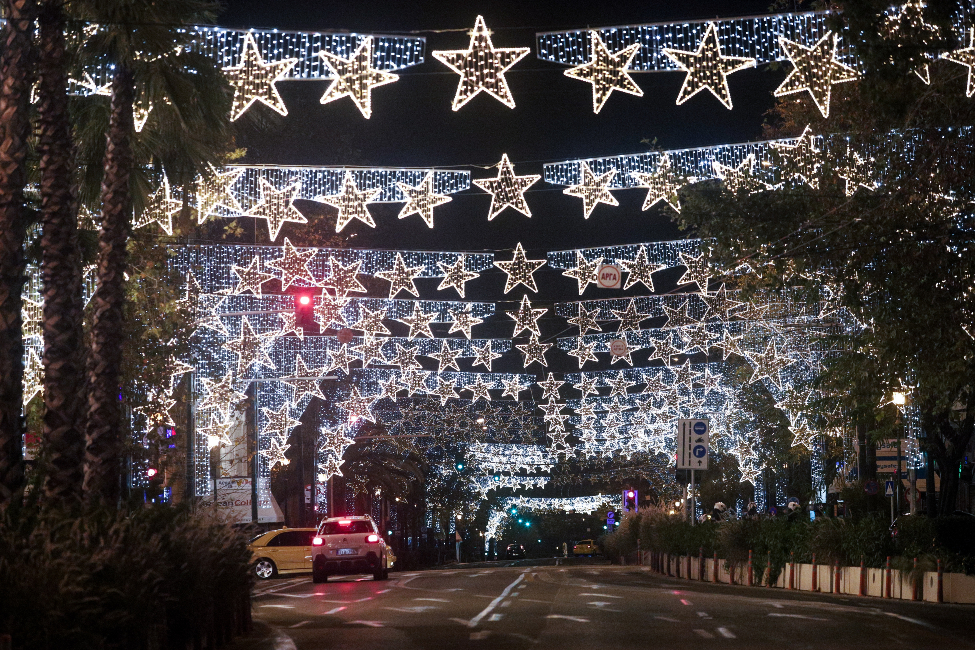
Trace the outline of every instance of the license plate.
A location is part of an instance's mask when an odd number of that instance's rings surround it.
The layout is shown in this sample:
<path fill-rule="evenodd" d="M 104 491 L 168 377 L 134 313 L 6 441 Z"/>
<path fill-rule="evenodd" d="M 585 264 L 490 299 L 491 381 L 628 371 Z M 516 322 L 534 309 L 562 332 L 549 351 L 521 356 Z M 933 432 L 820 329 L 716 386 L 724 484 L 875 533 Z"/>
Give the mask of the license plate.
<path fill-rule="evenodd" d="M 357 555 L 357 549 L 351 548 L 338 548 L 336 555 Z"/>

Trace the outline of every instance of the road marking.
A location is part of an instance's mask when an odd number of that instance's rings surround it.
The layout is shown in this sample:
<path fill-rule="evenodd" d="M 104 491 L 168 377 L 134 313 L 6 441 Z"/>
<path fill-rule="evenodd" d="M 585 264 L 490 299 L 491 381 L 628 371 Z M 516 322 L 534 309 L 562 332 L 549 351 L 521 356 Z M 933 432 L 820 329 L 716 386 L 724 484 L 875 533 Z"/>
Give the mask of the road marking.
<path fill-rule="evenodd" d="M 376 592 L 380 594 L 386 593 L 392 591 L 392 589 L 387 589 Z"/>
<path fill-rule="evenodd" d="M 588 618 L 572 616 L 554 614 L 546 615 L 546 618 L 551 619 L 562 619 L 574 621 L 575 622 L 586 623 L 590 622 Z"/>
<path fill-rule="evenodd" d="M 309 624 L 313 621 L 308 620 L 304 620 L 290 626 L 288 627 L 292 628 L 296 628 L 301 627 Z"/>
<path fill-rule="evenodd" d="M 524 602 L 530 602 L 547 604 L 551 604 L 553 602 L 551 601 L 546 601 L 533 599 L 525 598 L 520 599 Z"/>
<path fill-rule="evenodd" d="M 611 602 L 601 601 L 592 601 L 588 603 L 587 604 L 595 606 L 599 608 L 605 607 L 606 606 L 612 604 Z"/>
<path fill-rule="evenodd" d="M 918 625 L 931 628 L 936 627 L 926 622 L 905 616 L 896 613 L 886 612 L 886 615 Z"/>
<path fill-rule="evenodd" d="M 385 607 L 384 609 L 401 612 L 408 613 L 423 613 L 429 610 L 435 610 L 440 608 L 433 606 L 416 606 L 414 607 L 407 607 L 403 608 L 395 607 Z"/>
<path fill-rule="evenodd" d="M 473 632 L 470 635 L 470 640 L 482 640 L 486 639 L 490 636 L 491 632 L 486 630 L 483 631 Z"/>
<path fill-rule="evenodd" d="M 279 608 L 292 609 L 295 607 L 290 605 L 272 604 L 267 604 L 265 605 L 260 605 L 260 607 L 267 608 Z"/>
<path fill-rule="evenodd" d="M 724 627 L 717 628 L 718 633 L 722 635 L 725 638 L 732 639 L 737 638 L 731 631 Z"/>
<path fill-rule="evenodd" d="M 607 594 L 603 593 L 583 593 L 578 596 L 593 596 L 606 597 L 620 599 L 625 598 L 621 596 Z"/>
<path fill-rule="evenodd" d="M 698 611 L 697 614 L 700 618 L 704 618 L 707 619 L 712 618 L 706 613 L 708 612 L 702 612 Z"/>
<path fill-rule="evenodd" d="M 310 594 L 291 594 L 283 593 L 278 595 L 278 597 L 304 598 L 314 597 L 319 594 L 312 593 Z"/>
<path fill-rule="evenodd" d="M 272 640 L 272 646 L 274 650 L 296 650 L 296 646 L 293 641 L 289 636 L 278 630 L 275 630 Z"/>
<path fill-rule="evenodd" d="M 500 607 L 503 608 L 508 607 L 514 601 L 508 600 L 501 602 Z"/>
<path fill-rule="evenodd" d="M 654 618 L 661 620 L 663 620 L 669 622 L 676 623 L 681 622 L 677 619 L 671 618 L 672 617 L 660 616 L 655 616 Z"/>
<path fill-rule="evenodd" d="M 417 601 L 426 601 L 435 602 L 448 603 L 452 601 L 446 599 L 432 598 L 415 598 L 412 600 Z"/>
<path fill-rule="evenodd" d="M 456 622 L 466 627 L 468 625 L 469 621 L 464 619 L 456 618 L 451 618 L 447 619 Z"/>
<path fill-rule="evenodd" d="M 691 602 L 686 600 L 687 599 L 681 599 L 680 601 L 682 605 L 689 606 L 693 604 Z"/>
<path fill-rule="evenodd" d="M 693 631 L 701 637 L 707 639 L 713 639 L 714 635 L 707 631 L 702 629 L 694 629 Z"/>
<path fill-rule="evenodd" d="M 776 617 L 793 618 L 809 620 L 823 621 L 827 621 L 830 619 L 811 617 L 799 614 L 777 613 L 769 613 L 768 616 L 771 617 Z"/>
<path fill-rule="evenodd" d="M 323 615 L 333 615 L 347 608 L 344 606 L 340 606 L 326 612 L 325 611 Z"/>
<path fill-rule="evenodd" d="M 506 587 L 500 595 L 496 598 L 480 613 L 470 620 L 468 627 L 475 628 L 483 618 L 492 612 L 511 591 L 515 587 L 525 578 L 525 574 L 521 573 L 513 582 Z"/>
<path fill-rule="evenodd" d="M 277 586 L 260 589 L 255 589 L 253 596 L 260 596 L 279 592 L 297 585 L 305 581 L 305 578 L 299 578 L 297 579 L 293 579 Z"/>
<path fill-rule="evenodd" d="M 500 613 L 495 613 L 490 616 L 488 620 L 492 622 L 500 621 L 503 617 L 504 615 Z"/>
<path fill-rule="evenodd" d="M 356 620 L 347 622 L 347 624 L 352 625 L 358 624 L 367 626 L 371 627 L 380 628 L 385 626 L 381 621 Z"/>

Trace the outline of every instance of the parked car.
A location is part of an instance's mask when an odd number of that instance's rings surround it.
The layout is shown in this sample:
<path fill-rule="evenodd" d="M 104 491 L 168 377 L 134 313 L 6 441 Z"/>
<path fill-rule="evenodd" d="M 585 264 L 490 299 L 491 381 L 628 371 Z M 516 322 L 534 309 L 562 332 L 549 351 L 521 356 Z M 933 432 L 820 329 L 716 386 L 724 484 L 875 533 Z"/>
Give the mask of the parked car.
<path fill-rule="evenodd" d="M 517 543 L 512 543 L 507 546 L 505 555 L 506 559 L 523 559 L 526 557 L 524 548 L 521 544 Z"/>
<path fill-rule="evenodd" d="M 392 568 L 395 558 L 388 548 L 376 524 L 369 515 L 362 516 L 334 517 L 325 519 L 320 525 L 316 535 L 312 538 L 312 575 L 314 583 L 325 583 L 330 575 L 343 575 L 363 573 L 372 573 L 375 580 L 383 580 L 387 578 L 389 569 Z"/>
<path fill-rule="evenodd" d="M 263 533 L 252 539 L 249 545 L 254 561 L 254 573 L 260 579 L 268 579 L 280 574 L 308 572 L 312 570 L 311 552 L 312 548 L 312 539 L 318 530 L 314 528 L 283 528 Z"/>
<path fill-rule="evenodd" d="M 597 547 L 593 539 L 589 539 L 585 540 L 581 540 L 573 546 L 573 556 L 580 556 L 585 555 L 588 556 L 593 556 L 599 553 L 598 547 Z"/>

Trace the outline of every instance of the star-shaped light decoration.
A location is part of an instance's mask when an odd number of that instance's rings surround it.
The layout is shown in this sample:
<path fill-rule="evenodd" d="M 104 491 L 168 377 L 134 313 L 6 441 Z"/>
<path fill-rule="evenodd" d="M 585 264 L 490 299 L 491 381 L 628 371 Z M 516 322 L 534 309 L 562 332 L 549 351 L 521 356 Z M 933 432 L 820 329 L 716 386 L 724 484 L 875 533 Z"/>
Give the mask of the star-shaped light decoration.
<path fill-rule="evenodd" d="M 367 293 L 366 289 L 357 278 L 362 261 L 360 260 L 345 266 L 332 256 L 329 256 L 328 262 L 329 270 L 328 277 L 321 283 L 324 285 L 333 289 L 337 299 L 345 299 L 350 292 L 363 293 Z"/>
<path fill-rule="evenodd" d="M 331 73 L 332 80 L 324 95 L 319 99 L 322 105 L 347 96 L 352 100 L 365 118 L 370 119 L 372 110 L 371 93 L 373 88 L 394 82 L 400 79 L 398 75 L 373 68 L 373 36 L 365 36 L 348 60 L 321 49 L 319 54 Z"/>
<path fill-rule="evenodd" d="M 407 267 L 401 253 L 397 252 L 393 268 L 392 269 L 376 272 L 374 275 L 390 282 L 389 297 L 391 300 L 401 291 L 406 291 L 415 297 L 419 297 L 419 292 L 415 285 L 415 278 L 419 276 L 424 270 L 424 266 L 412 267 Z"/>
<path fill-rule="evenodd" d="M 514 346 L 524 354 L 524 367 L 526 368 L 533 363 L 540 363 L 542 366 L 547 367 L 547 362 L 543 354 L 554 345 L 550 343 L 541 343 L 536 335 L 532 334 L 529 343 Z"/>
<path fill-rule="evenodd" d="M 746 193 L 751 193 L 764 188 L 769 188 L 768 184 L 762 182 L 755 175 L 756 158 L 754 154 L 750 154 L 736 167 L 726 166 L 716 160 L 711 163 L 715 176 L 722 181 L 725 188 L 733 194 Z"/>
<path fill-rule="evenodd" d="M 170 357 L 167 361 L 163 370 L 168 379 L 167 386 L 164 390 L 166 395 L 171 395 L 179 383 L 180 379 L 182 375 L 195 369 L 192 365 L 184 362 L 174 357 Z"/>
<path fill-rule="evenodd" d="M 518 311 L 507 312 L 507 315 L 515 321 L 512 339 L 523 331 L 527 330 L 536 335 L 540 335 L 540 330 L 538 325 L 538 321 L 548 310 L 547 308 L 533 309 L 530 300 L 527 296 L 523 296 Z"/>
<path fill-rule="evenodd" d="M 650 356 L 648 360 L 660 359 L 666 366 L 671 367 L 676 361 L 676 357 L 683 354 L 683 350 L 675 346 L 673 342 L 672 337 L 669 335 L 662 339 L 655 340 L 655 347 L 653 352 Z"/>
<path fill-rule="evenodd" d="M 450 310 L 453 317 L 448 333 L 461 332 L 469 340 L 472 335 L 472 327 L 482 323 L 483 319 L 474 317 L 472 313 L 472 305 L 466 304 L 463 309 Z"/>
<path fill-rule="evenodd" d="M 383 308 L 373 311 L 361 304 L 358 307 L 360 316 L 359 320 L 354 324 L 354 329 L 361 330 L 366 334 L 375 335 L 389 335 L 390 331 L 382 322 L 386 315 L 387 309 Z"/>
<path fill-rule="evenodd" d="M 743 69 L 755 66 L 755 58 L 726 56 L 722 54 L 716 23 L 710 22 L 697 49 L 693 52 L 666 48 L 661 49 L 680 69 L 687 72 L 676 102 L 679 106 L 702 90 L 708 90 L 730 111 L 733 107 L 726 76 Z"/>
<path fill-rule="evenodd" d="M 529 389 L 531 387 L 521 383 L 521 379 L 516 375 L 510 377 L 501 379 L 504 390 L 502 397 L 510 396 L 517 401 L 521 392 Z"/>
<path fill-rule="evenodd" d="M 472 392 L 471 400 L 472 404 L 480 399 L 491 401 L 491 397 L 489 391 L 491 384 L 484 381 L 481 374 L 477 374 L 474 382 L 463 387 L 464 390 L 467 390 Z"/>
<path fill-rule="evenodd" d="M 197 432 L 207 437 L 208 446 L 212 449 L 219 446 L 231 447 L 235 446 L 235 441 L 231 434 L 237 423 L 233 418 L 222 420 L 212 416 L 208 425 L 204 427 L 198 427 Z"/>
<path fill-rule="evenodd" d="M 793 424 L 800 420 L 807 409 L 807 406 L 812 395 L 812 390 L 804 390 L 794 389 L 789 391 L 785 397 L 776 402 L 775 406 L 780 409 L 786 412 L 789 419 Z"/>
<path fill-rule="evenodd" d="M 521 243 L 516 245 L 512 261 L 493 261 L 494 265 L 506 272 L 507 277 L 504 291 L 505 295 L 521 283 L 534 293 L 538 291 L 533 275 L 534 272 L 546 263 L 546 259 L 532 260 L 527 259 Z"/>
<path fill-rule="evenodd" d="M 297 197 L 302 182 L 298 181 L 280 190 L 261 177 L 260 181 L 261 193 L 261 201 L 245 212 L 244 216 L 248 216 L 266 220 L 271 241 L 276 240 L 284 223 L 289 222 L 307 224 L 307 219 L 293 206 L 293 200 Z"/>
<path fill-rule="evenodd" d="M 274 83 L 280 80 L 298 63 L 298 58 L 291 58 L 265 63 L 252 34 L 246 33 L 244 39 L 241 65 L 223 68 L 223 73 L 235 90 L 230 119 L 235 122 L 255 101 L 260 101 L 273 110 L 285 116 L 289 113 Z"/>
<path fill-rule="evenodd" d="M 386 342 L 381 338 L 375 338 L 367 333 L 362 339 L 359 345 L 352 348 L 357 355 L 362 359 L 363 368 L 375 361 L 382 365 L 388 364 L 382 349 Z"/>
<path fill-rule="evenodd" d="M 819 433 L 811 428 L 809 424 L 804 421 L 797 425 L 789 427 L 794 436 L 792 446 L 795 447 L 801 445 L 805 446 L 809 451 L 815 451 L 815 438 Z"/>
<path fill-rule="evenodd" d="M 594 113 L 598 114 L 614 90 L 642 97 L 643 92 L 630 76 L 627 70 L 640 47 L 641 43 L 634 43 L 615 53 L 611 53 L 597 31 L 590 31 L 589 62 L 580 65 L 564 71 L 565 76 L 587 82 L 592 85 Z"/>
<path fill-rule="evenodd" d="M 328 362 L 325 367 L 325 372 L 328 373 L 334 370 L 341 369 L 348 377 L 349 371 L 349 364 L 353 362 L 356 358 L 350 351 L 347 344 L 342 343 L 338 349 L 329 350 Z"/>
<path fill-rule="evenodd" d="M 576 251 L 576 267 L 571 268 L 563 272 L 562 275 L 576 279 L 578 284 L 579 295 L 582 295 L 589 283 L 598 285 L 598 280 L 599 268 L 603 261 L 602 257 L 587 261 L 581 251 Z"/>
<path fill-rule="evenodd" d="M 282 438 L 286 439 L 290 433 L 290 430 L 302 424 L 301 421 L 291 417 L 289 413 L 289 408 L 290 404 L 286 402 L 277 411 L 267 408 L 261 408 L 261 412 L 267 421 L 261 429 L 262 434 L 279 433 Z"/>
<path fill-rule="evenodd" d="M 558 399 L 559 397 L 559 388 L 567 382 L 555 379 L 553 373 L 548 373 L 547 379 L 537 382 L 537 385 L 542 388 L 543 392 L 542 400 L 547 400 L 551 398 Z"/>
<path fill-rule="evenodd" d="M 377 398 L 374 396 L 361 396 L 357 386 L 352 386 L 348 400 L 336 403 L 337 405 L 348 412 L 350 420 L 361 418 L 369 421 L 375 423 L 375 418 L 371 409 Z"/>
<path fill-rule="evenodd" d="M 344 456 L 346 449 L 354 444 L 355 440 L 347 434 L 345 426 L 338 426 L 334 428 L 321 427 L 319 439 L 319 453 L 326 455 L 330 455 L 340 459 Z"/>
<path fill-rule="evenodd" d="M 139 413 L 146 418 L 146 432 L 154 432 L 159 426 L 176 426 L 169 411 L 176 404 L 176 400 L 163 396 L 151 393 L 147 397 L 147 401 L 146 405 L 133 409 L 134 412 Z"/>
<path fill-rule="evenodd" d="M 585 399 L 589 394 L 598 395 L 598 390 L 596 386 L 598 380 L 598 376 L 581 374 L 579 383 L 573 385 L 573 387 L 582 393 L 582 399 Z"/>
<path fill-rule="evenodd" d="M 416 359 L 417 351 L 417 346 L 404 346 L 399 343 L 394 343 L 395 351 L 392 357 L 388 359 L 389 363 L 397 366 L 404 370 L 422 367 Z"/>
<path fill-rule="evenodd" d="M 237 370 L 237 376 L 241 375 L 253 365 L 264 366 L 274 369 L 276 367 L 264 348 L 265 339 L 256 335 L 247 317 L 243 317 L 241 323 L 240 338 L 223 343 L 222 347 L 238 355 Z"/>
<path fill-rule="evenodd" d="M 449 368 L 453 368 L 456 372 L 460 370 L 457 359 L 463 352 L 463 349 L 452 350 L 447 339 L 442 339 L 440 351 L 426 355 L 438 361 L 438 370 L 442 372 Z"/>
<path fill-rule="evenodd" d="M 30 348 L 28 351 L 28 359 L 24 369 L 23 382 L 22 403 L 25 408 L 36 394 L 43 394 L 43 366 L 40 357 L 34 349 Z"/>
<path fill-rule="evenodd" d="M 836 57 L 836 53 L 838 37 L 830 30 L 811 47 L 807 47 L 799 43 L 791 41 L 780 35 L 778 41 L 780 46 L 794 66 L 786 78 L 774 92 L 774 96 L 780 97 L 805 91 L 809 93 L 824 118 L 829 116 L 832 85 L 856 80 L 859 74 L 855 69 L 840 62 Z"/>
<path fill-rule="evenodd" d="M 632 367 L 633 364 L 632 353 L 640 350 L 642 347 L 638 345 L 630 345 L 625 336 L 616 339 L 622 343 L 619 347 L 615 347 L 610 343 L 606 344 L 607 351 L 609 351 L 611 355 L 610 363 L 612 364 L 622 360 Z"/>
<path fill-rule="evenodd" d="M 272 260 L 267 263 L 267 267 L 277 269 L 282 272 L 281 282 L 283 291 L 288 289 L 295 281 L 302 280 L 314 286 L 317 283 L 307 264 L 317 255 L 314 249 L 299 251 L 286 236 L 284 242 L 283 257 Z"/>
<path fill-rule="evenodd" d="M 897 40 L 903 39 L 905 48 L 911 46 L 916 46 L 918 41 L 936 41 L 942 39 L 940 26 L 927 22 L 924 18 L 924 11 L 927 3 L 917 0 L 912 0 L 898 7 L 896 15 L 887 15 L 881 27 L 890 38 Z M 913 59 L 917 61 L 914 72 L 924 84 L 930 85 L 930 67 L 929 62 L 932 57 L 927 54 L 915 55 Z"/>
<path fill-rule="evenodd" d="M 578 303 L 578 315 L 567 319 L 567 322 L 578 327 L 580 331 L 580 335 L 584 335 L 590 330 L 599 332 L 603 330 L 598 324 L 596 318 L 599 312 L 598 308 L 587 310 L 583 304 Z"/>
<path fill-rule="evenodd" d="M 874 177 L 876 173 L 876 167 L 874 159 L 869 157 L 861 157 L 859 153 L 849 151 L 836 172 L 838 177 L 844 181 L 844 194 L 848 197 L 853 196 L 861 186 L 871 192 L 878 188 L 879 183 Z"/>
<path fill-rule="evenodd" d="M 629 388 L 638 384 L 639 382 L 630 381 L 627 377 L 624 371 L 617 371 L 615 377 L 605 379 L 606 384 L 611 387 L 610 397 L 619 396 L 626 397 L 628 393 Z"/>
<path fill-rule="evenodd" d="M 260 452 L 266 459 L 269 468 L 273 468 L 276 464 L 287 465 L 291 462 L 286 458 L 285 453 L 291 447 L 285 441 L 274 436 L 269 437 L 269 448 Z"/>
<path fill-rule="evenodd" d="M 312 370 L 308 368 L 300 353 L 295 358 L 295 369 L 293 375 L 282 377 L 281 380 L 284 384 L 291 386 L 294 390 L 294 396 L 292 402 L 297 403 L 307 395 L 324 400 L 327 399 L 320 389 L 320 383 L 327 371 L 322 368 Z"/>
<path fill-rule="evenodd" d="M 489 222 L 509 206 L 527 216 L 531 218 L 531 212 L 524 195 L 525 191 L 542 177 L 538 175 L 532 175 L 516 176 L 513 167 L 505 153 L 498 165 L 498 176 L 493 179 L 477 179 L 473 181 L 476 186 L 493 195 L 488 217 Z"/>
<path fill-rule="evenodd" d="M 198 223 L 203 224 L 212 215 L 217 214 L 217 208 L 222 207 L 236 214 L 242 214 L 244 210 L 231 189 L 244 172 L 243 167 L 221 172 L 211 166 L 209 175 L 199 177 L 195 186 L 196 206 Z"/>
<path fill-rule="evenodd" d="M 786 367 L 794 362 L 792 359 L 782 356 L 779 350 L 776 349 L 774 341 L 769 341 L 764 353 L 757 353 L 747 354 L 746 357 L 754 366 L 752 375 L 748 383 L 753 383 L 763 378 L 767 378 L 774 383 L 777 387 L 781 389 L 781 378 L 779 372 Z"/>
<path fill-rule="evenodd" d="M 683 328 L 678 332 L 685 344 L 685 353 L 689 353 L 695 349 L 699 349 L 703 353 L 708 353 L 718 335 L 708 330 L 703 323 L 698 325 Z"/>
<path fill-rule="evenodd" d="M 345 461 L 330 454 L 326 454 L 323 459 L 317 463 L 319 483 L 325 483 L 330 478 L 334 476 L 343 476 L 340 467 Z"/>
<path fill-rule="evenodd" d="M 475 353 L 474 359 L 472 362 L 472 366 L 482 365 L 490 372 L 492 368 L 493 360 L 499 358 L 504 355 L 492 351 L 492 341 L 488 338 L 481 347 L 471 346 Z"/>
<path fill-rule="evenodd" d="M 685 300 L 678 308 L 672 308 L 665 303 L 662 307 L 664 312 L 668 319 L 661 328 L 667 330 L 699 325 L 699 321 L 690 316 L 689 311 L 689 300 Z"/>
<path fill-rule="evenodd" d="M 317 196 L 314 200 L 330 205 L 338 210 L 335 229 L 337 233 L 342 231 L 346 225 L 355 218 L 373 228 L 377 227 L 368 209 L 367 204 L 374 202 L 381 192 L 381 188 L 377 188 L 359 191 L 351 171 L 346 171 L 344 176 L 341 190 L 335 195 Z"/>
<path fill-rule="evenodd" d="M 239 277 L 239 281 L 232 293 L 237 294 L 242 294 L 249 291 L 256 296 L 262 296 L 262 285 L 271 280 L 276 279 L 273 274 L 265 273 L 260 270 L 261 262 L 260 257 L 255 255 L 251 260 L 247 267 L 240 267 L 234 264 L 231 268 L 232 272 Z"/>
<path fill-rule="evenodd" d="M 438 376 L 438 382 L 436 388 L 428 392 L 439 397 L 442 406 L 446 404 L 447 400 L 453 398 L 459 398 L 459 395 L 456 391 L 456 386 L 455 381 L 449 381 L 442 376 Z"/>
<path fill-rule="evenodd" d="M 397 218 L 401 219 L 415 214 L 420 216 L 429 228 L 434 228 L 433 212 L 436 207 L 452 200 L 450 196 L 435 193 L 433 186 L 433 172 L 428 172 L 419 186 L 414 187 L 402 182 L 397 182 L 397 186 L 406 198 L 406 203 L 399 213 Z"/>
<path fill-rule="evenodd" d="M 820 182 L 819 172 L 823 161 L 823 153 L 816 143 L 816 137 L 812 133 L 809 124 L 793 145 L 777 142 L 770 144 L 781 158 L 780 167 L 784 175 L 791 179 L 800 179 L 814 189 L 818 189 Z"/>
<path fill-rule="evenodd" d="M 642 283 L 651 293 L 655 291 L 652 279 L 652 274 L 667 267 L 662 264 L 654 264 L 649 262 L 645 245 L 640 245 L 635 260 L 618 259 L 617 261 L 627 273 L 627 279 L 624 285 L 624 290 L 638 283 Z"/>
<path fill-rule="evenodd" d="M 731 313 L 746 303 L 734 300 L 728 296 L 728 292 L 724 283 L 722 283 L 719 289 L 713 293 L 701 293 L 699 298 L 707 305 L 708 309 L 706 317 L 713 314 L 722 320 L 729 320 L 733 314 Z"/>
<path fill-rule="evenodd" d="M 678 191 L 688 180 L 675 173 L 671 165 L 669 155 L 663 153 L 655 171 L 651 173 L 639 172 L 631 172 L 631 176 L 636 179 L 642 188 L 646 188 L 648 192 L 642 207 L 643 212 L 647 210 L 657 203 L 663 201 L 676 212 L 680 212 Z"/>
<path fill-rule="evenodd" d="M 328 329 L 336 325 L 343 327 L 348 327 L 348 323 L 343 312 L 343 307 L 347 304 L 347 299 L 338 299 L 327 293 L 322 293 L 315 302 L 313 311 L 314 315 L 314 319 L 320 326 L 322 330 Z"/>
<path fill-rule="evenodd" d="M 966 89 L 966 97 L 972 97 L 975 93 L 975 26 L 969 31 L 969 46 L 965 48 L 960 48 L 944 54 L 942 54 L 942 58 L 959 64 L 968 68 L 967 84 Z"/>
<path fill-rule="evenodd" d="M 741 477 L 740 482 L 749 482 L 755 485 L 758 477 L 761 472 L 761 467 L 754 465 L 740 465 Z"/>
<path fill-rule="evenodd" d="M 407 390 L 410 397 L 427 393 L 428 389 L 426 381 L 430 373 L 425 371 L 409 370 L 404 370 L 400 376 L 400 384 Z"/>
<path fill-rule="evenodd" d="M 245 399 L 246 395 L 235 390 L 233 372 L 228 372 L 221 381 L 217 381 L 207 378 L 201 378 L 206 395 L 199 404 L 199 409 L 216 408 L 221 414 L 223 419 L 227 420 L 234 405 Z"/>
<path fill-rule="evenodd" d="M 439 261 L 438 265 L 444 273 L 444 278 L 438 287 L 438 290 L 443 290 L 447 288 L 453 288 L 457 291 L 461 298 L 465 298 L 465 286 L 467 282 L 479 276 L 478 273 L 467 271 L 464 266 L 466 257 L 464 254 L 460 254 L 454 264 L 449 266 Z"/>
<path fill-rule="evenodd" d="M 609 190 L 609 186 L 617 170 L 612 169 L 598 176 L 593 173 L 586 162 L 580 162 L 581 183 L 569 187 L 563 190 L 563 194 L 583 199 L 584 218 L 588 219 L 597 205 L 603 203 L 613 206 L 619 206 L 618 201 Z"/>
<path fill-rule="evenodd" d="M 380 387 L 380 393 L 377 399 L 377 401 L 387 398 L 396 403 L 398 394 L 402 389 L 398 378 L 395 374 L 391 374 L 385 379 L 377 382 Z"/>
<path fill-rule="evenodd" d="M 648 319 L 650 314 L 641 313 L 637 311 L 635 300 L 631 298 L 628 302 L 625 310 L 611 310 L 618 320 L 620 320 L 620 325 L 618 331 L 622 332 L 630 330 L 639 330 L 641 321 Z"/>
<path fill-rule="evenodd" d="M 430 325 L 437 317 L 437 312 L 422 312 L 419 302 L 414 302 L 412 315 L 403 317 L 396 319 L 409 326 L 408 338 L 412 339 L 418 336 L 422 336 L 430 338 L 434 338 Z"/>
<path fill-rule="evenodd" d="M 589 361 L 595 362 L 599 362 L 594 350 L 597 343 L 596 341 L 586 343 L 582 337 L 576 338 L 576 348 L 567 352 L 571 356 L 577 357 L 580 369 Z"/>
<path fill-rule="evenodd" d="M 171 236 L 173 232 L 172 216 L 182 210 L 182 201 L 172 198 L 168 178 L 164 175 L 162 183 L 148 198 L 147 203 L 138 218 L 133 221 L 132 227 L 136 229 L 144 227 L 156 222 L 167 235 Z"/>
<path fill-rule="evenodd" d="M 483 91 L 494 97 L 510 108 L 514 108 L 515 103 L 505 78 L 504 73 L 529 53 L 530 48 L 495 48 L 483 17 L 478 15 L 471 37 L 470 44 L 466 50 L 433 51 L 432 55 L 461 76 L 452 103 L 452 110 L 457 111 L 479 93 Z"/>
<path fill-rule="evenodd" d="M 697 284 L 701 294 L 706 293 L 708 288 L 708 281 L 713 274 L 710 267 L 706 253 L 702 252 L 697 257 L 681 252 L 679 256 L 681 263 L 686 269 L 684 273 L 678 281 L 677 285 L 692 284 Z"/>

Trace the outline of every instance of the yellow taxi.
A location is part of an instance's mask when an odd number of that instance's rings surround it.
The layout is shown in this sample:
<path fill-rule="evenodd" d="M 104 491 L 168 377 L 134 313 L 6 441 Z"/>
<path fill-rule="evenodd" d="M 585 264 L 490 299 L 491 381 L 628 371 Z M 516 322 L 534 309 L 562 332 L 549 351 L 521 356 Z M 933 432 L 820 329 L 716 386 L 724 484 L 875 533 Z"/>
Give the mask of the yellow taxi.
<path fill-rule="evenodd" d="M 593 539 L 588 539 L 586 540 L 581 540 L 573 546 L 573 555 L 578 556 L 584 555 L 591 556 L 598 554 L 599 551 Z"/>
<path fill-rule="evenodd" d="M 260 579 L 271 579 L 274 575 L 312 572 L 312 540 L 317 532 L 317 528 L 283 528 L 264 533 L 252 539 L 249 545 L 253 558 L 255 575 Z"/>

